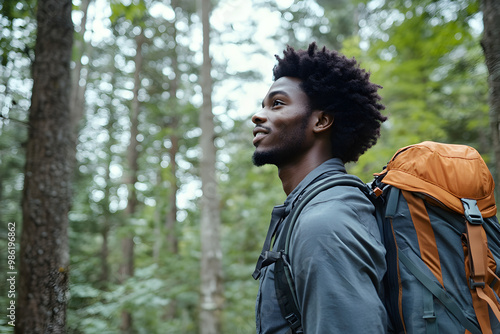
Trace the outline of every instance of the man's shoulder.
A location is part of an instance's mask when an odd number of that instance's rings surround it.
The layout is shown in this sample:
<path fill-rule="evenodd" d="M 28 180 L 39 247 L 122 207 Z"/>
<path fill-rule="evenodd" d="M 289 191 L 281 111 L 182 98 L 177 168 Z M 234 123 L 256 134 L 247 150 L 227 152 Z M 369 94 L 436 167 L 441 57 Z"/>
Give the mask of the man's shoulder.
<path fill-rule="evenodd" d="M 368 198 L 358 187 L 350 185 L 338 185 L 326 189 L 320 192 L 305 205 L 304 212 L 313 207 L 316 207 L 327 212 L 335 209 L 339 206 L 347 206 L 354 210 L 362 208 L 372 210 L 373 208 L 373 204 Z M 312 185 L 311 189 L 307 190 L 310 191 L 317 185 Z"/>
<path fill-rule="evenodd" d="M 298 221 L 297 228 L 305 233 L 312 233 L 319 234 L 335 230 L 340 234 L 345 229 L 351 230 L 357 226 L 363 226 L 371 233 L 376 233 L 375 229 L 377 225 L 374 214 L 375 209 L 372 203 L 360 189 L 352 186 L 335 186 L 335 187 L 324 190 L 307 203 L 298 217 Z"/>

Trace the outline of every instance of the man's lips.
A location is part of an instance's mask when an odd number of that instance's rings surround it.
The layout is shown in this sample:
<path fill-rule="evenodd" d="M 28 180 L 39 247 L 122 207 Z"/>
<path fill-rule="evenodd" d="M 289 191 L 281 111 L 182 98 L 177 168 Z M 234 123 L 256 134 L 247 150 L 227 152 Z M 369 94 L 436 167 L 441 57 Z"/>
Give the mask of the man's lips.
<path fill-rule="evenodd" d="M 262 127 L 258 126 L 260 127 L 255 127 L 253 131 L 254 138 L 253 140 L 253 144 L 256 145 L 265 135 L 269 133 L 269 130 L 263 127 Z"/>

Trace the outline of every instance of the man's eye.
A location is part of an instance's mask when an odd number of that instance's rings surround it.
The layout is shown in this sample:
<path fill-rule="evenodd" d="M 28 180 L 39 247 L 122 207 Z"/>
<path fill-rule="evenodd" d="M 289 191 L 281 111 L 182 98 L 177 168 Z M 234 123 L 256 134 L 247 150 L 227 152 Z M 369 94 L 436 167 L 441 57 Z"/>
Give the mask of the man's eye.
<path fill-rule="evenodd" d="M 277 106 L 284 105 L 284 102 L 280 100 L 274 100 L 273 103 L 273 107 Z"/>

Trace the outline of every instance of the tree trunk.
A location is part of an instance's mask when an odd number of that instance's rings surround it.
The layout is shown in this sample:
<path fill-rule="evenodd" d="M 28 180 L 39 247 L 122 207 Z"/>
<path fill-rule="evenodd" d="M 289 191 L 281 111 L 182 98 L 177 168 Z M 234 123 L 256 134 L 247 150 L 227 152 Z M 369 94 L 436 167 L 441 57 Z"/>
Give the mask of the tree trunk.
<path fill-rule="evenodd" d="M 169 150 L 171 172 L 170 183 L 169 204 L 169 208 L 167 213 L 166 220 L 165 224 L 167 233 L 167 243 L 169 252 L 173 254 L 178 254 L 178 238 L 176 230 L 177 216 L 177 194 L 178 190 L 176 174 L 177 170 L 177 165 L 175 159 L 177 154 L 179 150 L 179 139 L 177 134 L 173 133 L 171 136 L 171 146 Z M 178 124 L 178 120 L 176 116 L 174 116 L 173 125 L 174 132 Z"/>
<path fill-rule="evenodd" d="M 199 325 L 201 334 L 216 334 L 221 332 L 221 312 L 223 300 L 222 285 L 222 254 L 219 237 L 220 223 L 220 212 L 215 169 L 216 157 L 216 148 L 214 143 L 215 135 L 211 96 L 212 92 L 211 63 L 209 48 L 210 41 L 209 37 L 210 33 L 209 19 L 210 11 L 210 0 L 201 0 L 201 7 L 203 30 L 203 63 L 201 71 L 201 82 L 203 98 L 202 109 L 200 113 L 200 125 L 202 132 L 200 139 L 200 145 L 202 152 L 200 164 L 200 170 L 202 186 L 201 212 L 201 296 Z"/>
<path fill-rule="evenodd" d="M 82 0 L 80 8 L 83 14 L 80 26 L 80 31 L 76 40 L 74 49 L 76 54 L 75 62 L 75 66 L 72 77 L 71 102 L 71 109 L 72 113 L 71 122 L 72 127 L 76 129 L 78 123 L 83 117 L 85 109 L 85 98 L 86 84 L 81 86 L 82 77 L 82 70 L 83 66 L 82 61 L 82 57 L 85 53 L 86 45 L 84 41 L 84 37 L 86 29 L 88 9 L 92 0 Z"/>
<path fill-rule="evenodd" d="M 125 211 L 128 218 L 132 219 L 136 212 L 138 201 L 135 186 L 137 181 L 138 167 L 138 143 L 137 139 L 138 133 L 138 118 L 140 105 L 139 98 L 139 89 L 141 85 L 140 75 L 143 60 L 142 53 L 142 49 L 145 39 L 142 28 L 140 34 L 136 36 L 136 43 L 137 47 L 136 51 L 135 62 L 133 97 L 131 108 L 131 132 L 130 142 L 128 150 L 128 169 L 129 175 L 128 182 L 128 189 L 129 193 L 127 206 Z M 134 248 L 133 235 L 130 235 L 122 239 L 121 245 L 122 247 L 123 261 L 120 268 L 120 277 L 122 282 L 133 275 L 134 271 Z M 121 329 L 122 333 L 132 333 L 132 316 L 130 312 L 126 311 L 122 311 L 122 318 Z"/>
<path fill-rule="evenodd" d="M 115 140 L 113 138 L 113 127 L 116 121 L 112 109 L 109 112 L 109 120 L 106 127 L 110 139 L 107 144 L 107 158 L 105 182 L 104 195 L 102 202 L 102 214 L 99 220 L 100 226 L 100 230 L 102 241 L 100 254 L 101 260 L 101 272 L 99 278 L 99 283 L 102 288 L 106 289 L 108 285 L 110 277 L 108 260 L 109 254 L 109 246 L 108 244 L 109 234 L 111 227 L 111 223 L 112 215 L 109 208 L 110 204 L 111 173 L 112 155 L 113 153 L 111 147 L 115 144 Z"/>
<path fill-rule="evenodd" d="M 117 120 L 115 115 L 116 111 L 116 108 L 111 101 L 106 108 L 108 111 L 108 121 L 106 128 L 109 139 L 107 143 L 106 150 L 107 159 L 106 166 L 106 174 L 105 181 L 104 198 L 102 202 L 102 214 L 99 221 L 100 223 L 100 232 L 102 237 L 102 241 L 100 254 L 101 258 L 101 262 L 100 285 L 102 289 L 107 289 L 111 280 L 109 261 L 109 242 L 110 232 L 113 226 L 116 221 L 115 214 L 110 212 L 111 194 L 112 183 L 111 178 L 111 167 L 114 153 L 112 147 L 118 142 L 115 138 L 115 127 Z M 110 83 L 112 87 L 116 87 L 116 64 L 113 58 L 112 63 L 108 65 L 111 70 L 111 78 Z"/>
<path fill-rule="evenodd" d="M 178 189 L 176 172 L 177 174 L 177 166 L 175 158 L 179 150 L 179 132 L 178 128 L 179 122 L 179 102 L 177 98 L 177 93 L 179 84 L 180 72 L 178 66 L 178 55 L 175 47 L 174 46 L 171 62 L 172 60 L 172 67 L 175 75 L 174 76 L 170 83 L 171 116 L 169 124 L 165 124 L 172 130 L 170 138 L 171 144 L 169 151 L 171 176 L 170 174 L 170 183 L 169 206 L 166 218 L 165 225 L 166 229 L 168 250 L 173 254 L 178 254 L 178 239 L 176 231 L 177 215 L 177 195 Z M 173 31 L 173 40 L 176 40 L 177 36 L 177 30 L 174 24 Z M 175 12 L 177 4 L 175 0 L 172 3 L 172 7 Z"/>
<path fill-rule="evenodd" d="M 481 43 L 485 56 L 485 61 L 489 72 L 488 81 L 489 84 L 490 124 L 492 132 L 492 145 L 494 152 L 495 167 L 494 178 L 497 185 L 500 180 L 500 91 L 500 23 L 500 2 L 497 0 L 481 0 L 481 9 L 483 13 L 483 18 L 484 28 L 483 37 Z"/>
<path fill-rule="evenodd" d="M 75 158 L 75 146 L 73 129 L 70 125 L 71 114 L 70 109 L 70 65 L 74 30 L 71 18 L 72 4 L 70 0 L 47 0 L 38 2 L 37 20 L 38 24 L 33 69 L 33 87 L 29 120 L 29 136 L 26 149 L 25 177 L 22 203 L 23 223 L 21 239 L 18 298 L 15 333 L 65 333 L 68 284 L 69 251 L 68 242 L 68 214 L 71 204 L 71 187 Z"/>

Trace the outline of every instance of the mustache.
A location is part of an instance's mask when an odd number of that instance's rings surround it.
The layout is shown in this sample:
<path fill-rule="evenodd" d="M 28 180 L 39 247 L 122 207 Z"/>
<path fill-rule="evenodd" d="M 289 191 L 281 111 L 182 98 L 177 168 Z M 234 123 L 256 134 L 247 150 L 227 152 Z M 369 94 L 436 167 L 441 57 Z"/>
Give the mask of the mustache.
<path fill-rule="evenodd" d="M 261 129 L 267 132 L 270 132 L 271 129 L 268 127 L 266 127 L 261 125 L 257 125 L 254 127 L 254 131 L 258 130 L 256 129 Z"/>

